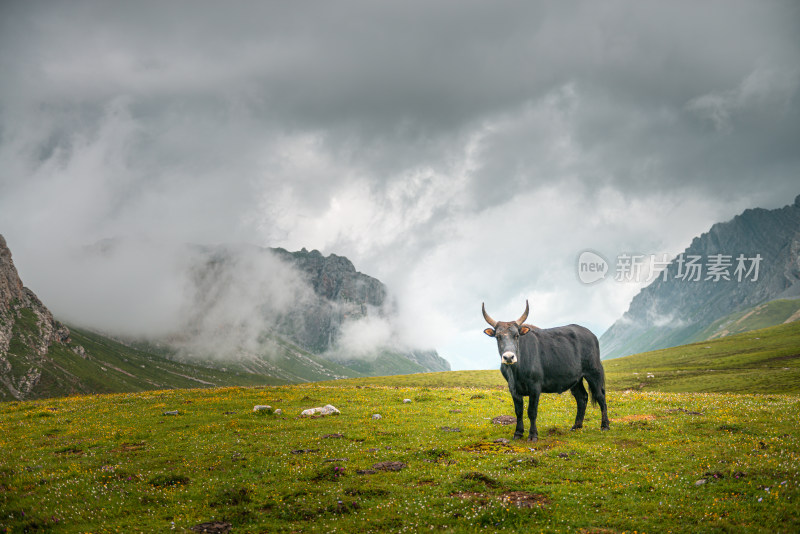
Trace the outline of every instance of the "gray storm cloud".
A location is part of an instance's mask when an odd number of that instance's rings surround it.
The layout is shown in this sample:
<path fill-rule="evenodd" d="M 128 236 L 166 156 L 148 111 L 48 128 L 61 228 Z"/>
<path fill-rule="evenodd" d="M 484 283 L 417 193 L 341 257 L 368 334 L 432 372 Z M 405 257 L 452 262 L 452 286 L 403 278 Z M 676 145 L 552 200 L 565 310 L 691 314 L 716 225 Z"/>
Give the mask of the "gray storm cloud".
<path fill-rule="evenodd" d="M 458 367 L 481 366 L 479 301 L 495 301 L 498 313 L 518 314 L 519 301 L 536 297 L 540 323 L 583 322 L 599 333 L 621 314 L 638 286 L 603 284 L 588 290 L 576 281 L 573 266 L 579 251 L 592 248 L 610 257 L 626 251 L 676 254 L 695 236 L 749 206 L 778 207 L 797 195 L 800 133 L 800 7 L 790 2 L 733 2 L 474 2 L 328 3 L 243 2 L 231 7 L 212 2 L 76 2 L 44 5 L 28 2 L 3 2 L 0 7 L 0 228 L 11 244 L 24 278 L 46 300 L 60 298 L 51 283 L 59 262 L 46 262 L 47 251 L 79 248 L 106 238 L 129 235 L 203 244 L 241 242 L 346 255 L 363 271 L 385 281 L 398 297 L 399 316 L 391 327 L 408 340 L 433 344 Z M 154 318 L 176 309 L 175 281 L 166 273 Z M 112 275 L 99 271 L 85 280 L 84 302 L 102 304 L 89 283 Z M 65 296 L 57 307 L 68 315 L 78 299 Z M 131 290 L 127 309 L 147 309 Z"/>

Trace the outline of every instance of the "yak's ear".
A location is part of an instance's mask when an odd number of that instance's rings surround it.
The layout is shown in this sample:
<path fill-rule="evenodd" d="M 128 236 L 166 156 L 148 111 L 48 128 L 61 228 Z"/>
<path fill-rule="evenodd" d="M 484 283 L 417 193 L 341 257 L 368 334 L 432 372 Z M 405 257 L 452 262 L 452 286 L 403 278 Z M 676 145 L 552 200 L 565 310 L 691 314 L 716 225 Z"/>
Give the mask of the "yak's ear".
<path fill-rule="evenodd" d="M 495 330 L 491 328 L 488 328 L 484 330 L 484 332 L 487 336 L 494 337 L 495 337 Z"/>
<path fill-rule="evenodd" d="M 532 330 L 527 326 L 524 325 L 519 328 L 520 335 L 524 335 L 530 332 Z"/>

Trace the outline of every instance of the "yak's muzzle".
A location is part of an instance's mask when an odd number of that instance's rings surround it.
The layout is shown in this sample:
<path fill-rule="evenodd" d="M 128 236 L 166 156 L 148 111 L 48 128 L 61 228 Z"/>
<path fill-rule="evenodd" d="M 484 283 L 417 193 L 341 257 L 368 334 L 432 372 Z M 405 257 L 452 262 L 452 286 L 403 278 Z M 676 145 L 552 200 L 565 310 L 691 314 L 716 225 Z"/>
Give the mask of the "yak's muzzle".
<path fill-rule="evenodd" d="M 510 351 L 502 354 L 501 359 L 502 363 L 507 365 L 511 365 L 517 362 L 517 357 L 515 353 Z"/>

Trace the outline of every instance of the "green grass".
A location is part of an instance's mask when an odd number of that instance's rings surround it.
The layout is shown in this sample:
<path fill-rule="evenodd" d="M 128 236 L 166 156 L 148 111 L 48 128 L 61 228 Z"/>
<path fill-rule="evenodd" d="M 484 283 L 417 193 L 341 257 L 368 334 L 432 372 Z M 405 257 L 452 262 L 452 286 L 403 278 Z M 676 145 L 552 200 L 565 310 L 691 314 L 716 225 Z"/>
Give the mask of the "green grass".
<path fill-rule="evenodd" d="M 615 389 L 633 389 L 694 392 L 787 393 L 800 393 L 800 321 L 712 340 L 604 361 L 608 384 Z"/>
<path fill-rule="evenodd" d="M 585 429 L 570 433 L 575 405 L 570 395 L 544 395 L 540 408 L 540 442 L 494 443 L 498 438 L 511 438 L 512 428 L 490 424 L 493 416 L 514 413 L 508 393 L 492 388 L 425 388 L 304 385 L 169 391 L 75 397 L 0 404 L 0 531 L 106 532 L 188 532 L 190 527 L 210 520 L 228 521 L 236 532 L 555 532 L 796 532 L 800 526 L 800 431 L 795 421 L 800 402 L 797 396 L 620 392 L 608 396 L 612 430 L 601 433 L 597 408 L 589 408 Z M 298 417 L 302 408 L 333 403 L 343 414 L 315 419 Z M 283 410 L 283 415 L 254 413 L 251 406 L 266 403 Z M 372 466 L 388 461 L 406 464 L 401 471 L 379 471 Z M 514 496 L 524 496 L 532 507 L 516 507 Z M 163 416 L 163 412 L 178 409 L 178 416 Z"/>
<path fill-rule="evenodd" d="M 492 425 L 492 417 L 513 414 L 513 406 L 499 371 L 467 371 L 349 379 L 316 384 L 171 390 L 0 403 L 0 532 L 189 532 L 192 526 L 214 520 L 231 524 L 234 532 L 578 532 L 587 533 L 652 532 L 800 532 L 800 428 L 796 422 L 800 403 L 800 324 L 794 323 L 691 345 L 606 361 L 610 432 L 600 432 L 599 409 L 590 405 L 583 430 L 570 433 L 576 407 L 571 395 L 543 395 L 539 412 L 539 442 L 497 443 L 499 438 L 511 438 L 513 427 Z M 302 409 L 326 404 L 340 408 L 341 416 L 300 418 Z M 403 462 L 401 471 L 378 470 L 382 462 Z M 255 404 L 268 404 L 284 413 L 251 411 Z"/>

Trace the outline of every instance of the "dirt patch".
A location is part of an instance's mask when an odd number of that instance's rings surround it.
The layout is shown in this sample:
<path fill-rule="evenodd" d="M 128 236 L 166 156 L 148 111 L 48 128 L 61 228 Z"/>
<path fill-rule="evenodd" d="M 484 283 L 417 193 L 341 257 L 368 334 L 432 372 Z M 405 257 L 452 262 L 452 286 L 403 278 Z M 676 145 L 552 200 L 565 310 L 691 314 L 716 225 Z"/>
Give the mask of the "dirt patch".
<path fill-rule="evenodd" d="M 385 471 L 399 471 L 407 467 L 407 464 L 399 461 L 386 461 L 373 464 L 372 469 L 376 470 Z"/>
<path fill-rule="evenodd" d="M 550 498 L 543 494 L 532 493 L 521 491 L 514 491 L 510 492 L 507 492 L 499 496 L 500 500 L 505 503 L 521 508 L 528 508 L 543 507 L 549 505 L 551 502 Z"/>
<path fill-rule="evenodd" d="M 322 436 L 322 439 L 335 439 L 342 438 L 345 436 L 341 433 L 335 433 L 331 434 L 326 434 Z"/>
<path fill-rule="evenodd" d="M 232 524 L 221 521 L 212 521 L 203 523 L 190 527 L 190 530 L 198 533 L 221 534 L 227 534 L 232 528 Z"/>
<path fill-rule="evenodd" d="M 517 420 L 515 416 L 503 415 L 496 417 L 492 419 L 492 424 L 503 425 L 507 425 L 516 424 Z"/>
<path fill-rule="evenodd" d="M 508 454 L 512 453 L 529 452 L 531 447 L 521 447 L 498 441 L 493 442 L 481 442 L 472 444 L 461 448 L 462 451 L 480 453 L 504 453 Z"/>
<path fill-rule="evenodd" d="M 145 448 L 145 443 L 141 442 L 139 443 L 123 443 L 117 447 L 110 450 L 114 453 L 118 453 L 131 452 L 141 450 Z"/>

